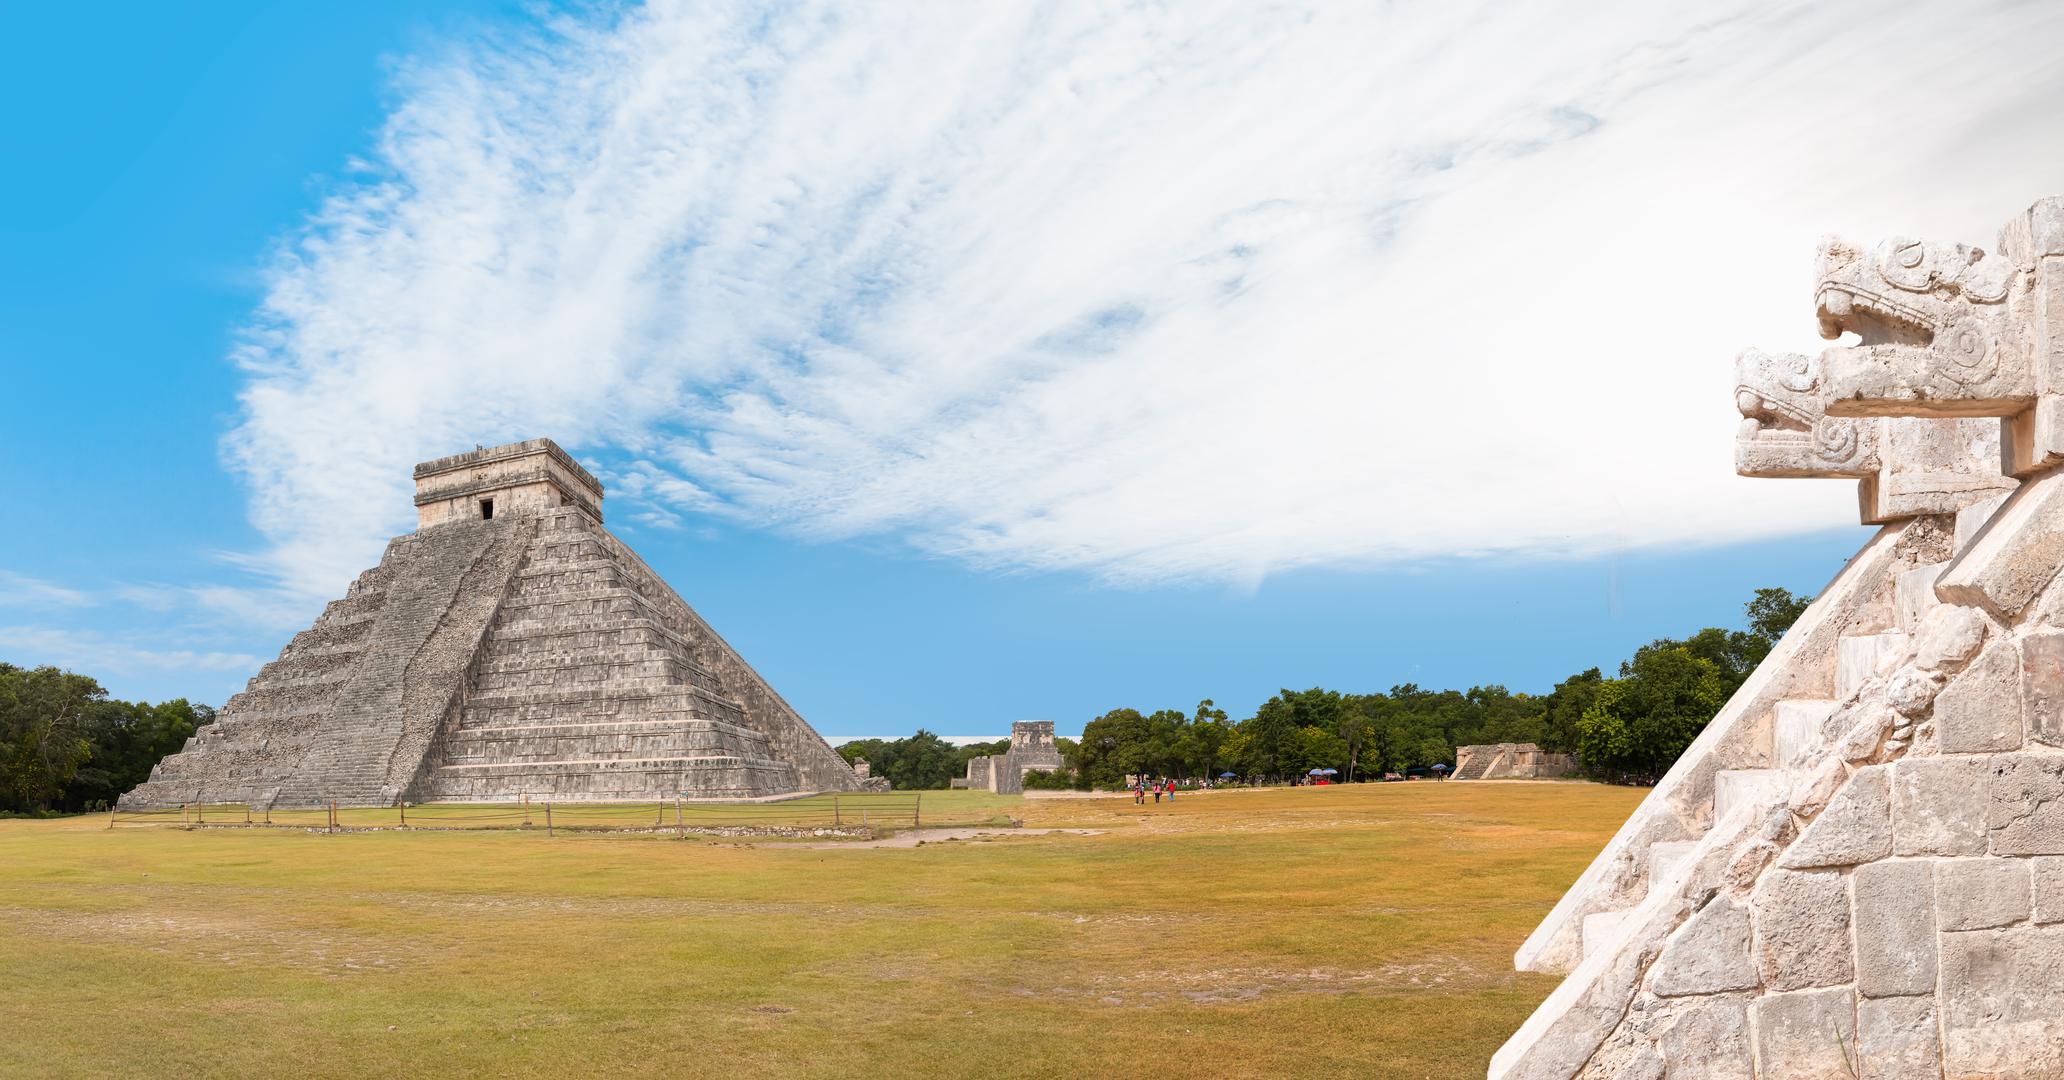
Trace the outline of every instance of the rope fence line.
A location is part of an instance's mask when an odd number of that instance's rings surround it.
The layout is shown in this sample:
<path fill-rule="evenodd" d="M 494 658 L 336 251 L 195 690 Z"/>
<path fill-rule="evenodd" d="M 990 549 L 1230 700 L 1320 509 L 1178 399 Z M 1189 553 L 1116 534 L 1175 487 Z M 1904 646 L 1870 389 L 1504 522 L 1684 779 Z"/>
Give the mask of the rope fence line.
<path fill-rule="evenodd" d="M 541 830 L 549 836 L 567 832 L 705 833 L 727 831 L 779 833 L 819 829 L 872 835 L 876 830 L 997 823 L 1003 812 L 993 808 L 961 808 L 925 816 L 922 792 L 898 793 L 835 793 L 769 803 L 725 803 L 676 799 L 670 802 L 624 803 L 524 799 L 519 803 L 435 803 L 372 807 L 341 806 L 334 800 L 293 807 L 198 801 L 173 807 L 109 811 L 107 828 L 129 827 L 218 828 L 281 828 L 330 833 L 381 830 L 441 831 L 486 830 Z"/>

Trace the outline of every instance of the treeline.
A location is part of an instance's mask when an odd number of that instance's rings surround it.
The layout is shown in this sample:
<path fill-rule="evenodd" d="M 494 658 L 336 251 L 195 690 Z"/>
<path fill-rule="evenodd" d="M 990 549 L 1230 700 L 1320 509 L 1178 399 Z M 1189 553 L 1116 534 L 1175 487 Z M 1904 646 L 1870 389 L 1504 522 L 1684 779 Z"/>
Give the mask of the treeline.
<path fill-rule="evenodd" d="M 0 662 L 0 813 L 33 813 L 105 809 L 129 789 L 144 781 L 157 761 L 181 748 L 189 737 L 214 719 L 216 710 L 179 699 L 155 705 L 114 700 L 94 679 L 47 666 L 30 669 Z"/>
<path fill-rule="evenodd" d="M 868 762 L 872 776 L 888 778 L 893 788 L 901 790 L 946 789 L 952 780 L 965 775 L 966 765 L 971 758 L 1008 752 L 1010 745 L 1009 737 L 989 742 L 957 746 L 926 730 L 920 729 L 912 736 L 896 740 L 866 739 L 843 743 L 836 749 L 849 764 L 862 758 Z"/>
<path fill-rule="evenodd" d="M 1128 775 L 1280 781 L 1319 769 L 1335 769 L 1340 779 L 1371 779 L 1453 763 L 1457 745 L 1531 741 L 1546 750 L 1577 752 L 1583 772 L 1598 779 L 1650 783 L 1663 774 L 1802 613 L 1810 600 L 1773 587 L 1759 590 L 1745 606 L 1745 629 L 1706 628 L 1684 639 L 1659 639 L 1635 651 L 1610 678 L 1597 667 L 1571 675 L 1545 694 L 1516 693 L 1496 684 L 1462 690 L 1431 690 L 1407 683 L 1376 693 L 1283 689 L 1248 718 L 1234 721 L 1208 698 L 1191 710 L 1116 708 L 1088 722 L 1079 741 L 1057 740 L 1066 763 L 1065 775 L 1026 777 L 1028 787 L 1118 787 Z M 942 787 L 963 772 L 967 757 L 1007 750 L 1008 740 L 982 747 L 955 748 L 925 731 L 909 739 L 845 744 L 847 759 L 862 755 L 896 787 Z"/>

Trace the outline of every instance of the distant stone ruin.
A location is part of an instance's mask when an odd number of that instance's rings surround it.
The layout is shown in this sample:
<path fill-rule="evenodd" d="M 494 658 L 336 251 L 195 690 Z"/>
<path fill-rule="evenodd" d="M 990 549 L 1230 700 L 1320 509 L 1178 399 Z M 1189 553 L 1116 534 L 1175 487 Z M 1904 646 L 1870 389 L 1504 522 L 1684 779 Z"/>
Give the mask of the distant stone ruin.
<path fill-rule="evenodd" d="M 1021 793 L 1023 773 L 1032 770 L 1056 771 L 1064 767 L 1064 761 L 1055 744 L 1054 725 L 1051 721 L 1021 721 L 1012 723 L 1011 749 L 1003 755 L 990 755 L 969 759 L 964 777 L 952 780 L 949 785 L 955 789 L 971 789 L 1010 794 Z"/>
<path fill-rule="evenodd" d="M 1462 746 L 1456 748 L 1455 779 L 1546 779 L 1564 776 L 1576 767 L 1576 758 L 1574 754 L 1543 751 L 1534 743 L 1503 743 Z"/>
<path fill-rule="evenodd" d="M 537 439 L 428 461 L 415 468 L 418 529 L 391 541 L 379 565 L 365 572 L 178 753 L 160 762 L 147 782 L 121 798 L 124 809 L 208 802 L 385 806 L 399 802 L 509 800 L 525 796 L 563 800 L 669 800 L 678 796 L 751 798 L 806 791 L 859 789 L 863 781 L 753 669 L 624 544 L 602 527 L 602 484 L 551 440 Z"/>
<path fill-rule="evenodd" d="M 1820 249 L 1816 309 L 1823 337 L 1859 339 L 1812 356 L 1747 353 L 1739 360 L 1737 470 L 1748 476 L 1858 477 L 1863 518 L 1884 526 L 1841 571 L 1619 831 L 1515 956 L 1519 969 L 1565 973 L 1566 979 L 1492 1060 L 1493 1080 L 1592 1078 L 2064 1077 L 2064 579 L 2064 199 L 2047 198 L 2007 223 L 1995 250 L 1897 237 L 1868 250 L 1834 239 Z"/>

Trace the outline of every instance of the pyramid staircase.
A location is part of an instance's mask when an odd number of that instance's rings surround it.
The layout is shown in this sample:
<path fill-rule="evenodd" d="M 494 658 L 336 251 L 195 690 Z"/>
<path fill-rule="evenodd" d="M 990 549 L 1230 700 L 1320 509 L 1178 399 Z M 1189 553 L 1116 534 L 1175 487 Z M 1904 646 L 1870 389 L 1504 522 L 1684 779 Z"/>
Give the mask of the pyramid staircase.
<path fill-rule="evenodd" d="M 1885 526 L 1841 571 L 1766 660 L 1734 696 L 1514 956 L 1520 970 L 1567 974 L 1588 956 L 1613 948 L 1646 901 L 1670 888 L 1698 844 L 1717 823 L 1738 810 L 1752 814 L 1775 803 L 1842 733 L 1831 729 L 1839 705 L 1910 652 L 1911 635 L 1936 601 L 1932 587 L 1951 555 L 1956 534 L 1971 535 L 2001 500 L 1995 499 L 1967 509 L 1954 520 L 1946 516 L 1915 518 Z"/>
<path fill-rule="evenodd" d="M 423 795 L 437 801 L 505 799 L 518 794 L 562 800 L 625 800 L 687 790 L 703 797 L 750 797 L 799 787 L 796 767 L 775 758 L 767 736 L 754 729 L 715 673 L 695 660 L 687 626 L 668 611 L 667 596 L 650 595 L 657 578 L 640 574 L 579 513 L 569 510 L 543 515 L 538 536 L 499 611 L 456 725 L 443 734 Z"/>
<path fill-rule="evenodd" d="M 1976 617 L 1939 599 L 1936 588 L 1955 557 L 1969 551 L 2006 500 L 2002 496 L 1949 515 L 1923 516 L 1887 526 L 1851 560 L 1514 956 L 1519 968 L 1569 976 L 1493 1059 L 1490 1080 L 1562 1080 L 1582 1076 L 1842 1076 L 1837 1044 L 1852 1055 L 1900 1008 L 1916 1066 L 1934 1067 L 1936 1053 L 1984 1058 L 1985 1017 L 1943 1016 L 1939 1050 L 1936 1020 L 1916 1020 L 1937 998 L 1906 996 L 1935 987 L 1933 974 L 1922 987 L 1871 988 L 1862 967 L 1873 948 L 1865 939 L 1897 933 L 1864 918 L 1865 878 L 1833 874 L 1882 858 L 1891 840 L 1870 841 L 1870 814 L 1882 815 L 1893 766 L 1913 736 L 1880 731 L 1900 678 L 1913 676 L 1947 616 Z M 1752 885 L 1757 902 L 1784 873 L 1842 882 L 1823 904 L 1847 922 L 1854 897 L 1857 968 L 1854 988 L 1823 979 L 1788 985 L 1796 973 L 1744 958 L 1750 934 L 1762 951 L 1772 914 L 1740 906 Z M 2051 961 L 2035 954 L 2024 971 L 2004 956 L 1990 962 L 2025 1001 L 1997 1006 L 2007 1015 L 2059 1004 Z M 1870 868 L 1873 873 L 1920 872 L 1920 885 L 1901 889 L 1932 909 L 1948 863 L 1929 888 L 1923 861 L 1894 859 Z M 1891 967 L 1933 960 L 1933 940 L 1888 947 Z M 1884 846 L 1863 854 L 1817 858 L 1809 849 L 1858 842 Z M 1899 768 L 1969 767 L 1986 760 L 1922 756 Z M 2026 1057 L 2030 1029 L 2027 1025 L 2000 1037 L 2009 1053 Z M 1983 823 L 1986 791 L 1951 789 L 1945 799 L 1975 805 Z M 2064 1031 L 2035 1037 L 2058 1054 L 2056 1075 L 2064 1075 Z M 1954 668 L 1940 700 L 1985 690 L 1960 688 Z M 1955 1022 L 1982 1033 L 1957 1044 L 1949 1032 Z M 2019 665 L 2008 655 L 2005 685 L 2018 686 Z M 1943 1002 L 1962 990 L 1943 978 Z M 1711 929 L 1729 919 L 1732 936 Z M 1977 895 L 1998 889 L 1980 879 Z"/>
<path fill-rule="evenodd" d="M 1499 753 L 1485 753 L 1474 755 L 1458 769 L 1453 779 L 1462 780 L 1471 780 L 1480 779 L 1490 774 L 1496 766 L 1504 763 L 1510 756 L 1510 751 L 1503 751 Z"/>

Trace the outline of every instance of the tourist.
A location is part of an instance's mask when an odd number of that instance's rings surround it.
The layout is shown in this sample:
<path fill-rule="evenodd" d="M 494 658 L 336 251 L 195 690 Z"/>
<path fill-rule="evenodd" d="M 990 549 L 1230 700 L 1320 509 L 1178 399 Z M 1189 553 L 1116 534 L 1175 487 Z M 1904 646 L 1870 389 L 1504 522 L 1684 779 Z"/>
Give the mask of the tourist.
<path fill-rule="evenodd" d="M 1170 779 L 1165 782 L 1166 791 L 1169 800 L 1172 804 L 1175 792 L 1175 785 L 1174 780 Z"/>
<path fill-rule="evenodd" d="M 1157 783 L 1152 786 L 1154 802 L 1158 805 L 1161 800 L 1161 786 Z"/>

